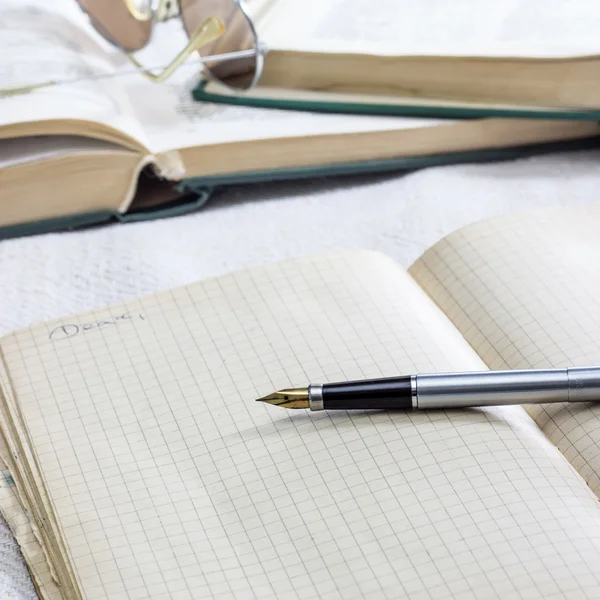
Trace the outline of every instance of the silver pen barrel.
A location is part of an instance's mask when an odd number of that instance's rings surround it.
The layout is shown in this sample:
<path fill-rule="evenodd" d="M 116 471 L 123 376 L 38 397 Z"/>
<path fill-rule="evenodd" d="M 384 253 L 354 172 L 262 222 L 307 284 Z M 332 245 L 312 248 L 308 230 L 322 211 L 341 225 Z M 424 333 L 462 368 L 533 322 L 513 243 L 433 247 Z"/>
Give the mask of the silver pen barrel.
<path fill-rule="evenodd" d="M 585 367 L 568 369 L 490 371 L 461 373 L 416 375 L 412 379 L 413 408 L 423 409 L 436 408 L 451 408 L 521 404 L 567 402 L 583 402 L 600 400 L 600 368 Z"/>

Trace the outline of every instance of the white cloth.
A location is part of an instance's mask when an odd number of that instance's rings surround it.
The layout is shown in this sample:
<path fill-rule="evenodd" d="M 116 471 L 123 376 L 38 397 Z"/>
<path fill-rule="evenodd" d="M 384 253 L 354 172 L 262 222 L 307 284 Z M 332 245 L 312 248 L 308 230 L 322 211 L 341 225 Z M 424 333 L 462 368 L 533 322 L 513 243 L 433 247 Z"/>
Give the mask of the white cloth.
<path fill-rule="evenodd" d="M 234 270 L 301 255 L 350 248 L 365 248 L 385 252 L 407 268 L 426 248 L 456 228 L 481 219 L 509 212 L 551 206 L 600 202 L 600 150 L 544 156 L 499 163 L 440 167 L 407 173 L 237 187 L 217 195 L 205 208 L 193 215 L 152 222 L 102 227 L 78 232 L 43 235 L 0 242 L 0 334 L 43 320 L 151 293 Z M 8 529 L 0 526 L 0 598 L 28 599 L 37 598 Z"/>

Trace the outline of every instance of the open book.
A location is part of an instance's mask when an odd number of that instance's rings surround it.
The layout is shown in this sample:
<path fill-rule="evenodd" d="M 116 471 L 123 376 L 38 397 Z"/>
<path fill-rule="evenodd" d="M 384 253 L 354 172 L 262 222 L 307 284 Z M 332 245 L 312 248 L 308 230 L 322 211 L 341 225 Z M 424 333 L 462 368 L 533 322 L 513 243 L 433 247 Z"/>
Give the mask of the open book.
<path fill-rule="evenodd" d="M 517 406 L 447 411 L 362 411 L 313 413 L 278 409 L 253 400 L 274 389 L 320 382 L 433 372 L 600 364 L 600 276 L 596 267 L 600 206 L 502 217 L 469 226 L 438 242 L 406 271 L 383 254 L 354 251 L 307 257 L 238 272 L 22 330 L 2 338 L 0 430 L 6 482 L 0 489 L 0 505 L 21 545 L 42 598 L 366 598 L 597 598 L 600 588 L 600 404 Z"/>
<path fill-rule="evenodd" d="M 139 74 L 132 74 L 127 60 L 102 40 L 92 28 L 74 0 L 4 0 L 0 28 L 0 87 L 14 88 L 56 79 L 63 84 L 0 99 L 0 237 L 109 221 L 151 218 L 193 210 L 210 194 L 206 187 L 235 182 L 347 172 L 408 168 L 446 162 L 498 158 L 569 143 L 597 143 L 600 130 L 597 122 L 557 120 L 450 120 L 299 112 L 228 106 L 194 101 L 191 91 L 199 80 L 199 64 L 184 65 L 172 80 L 160 85 L 150 83 Z M 165 65 L 184 45 L 186 40 L 176 21 L 159 26 L 151 46 L 138 57 L 146 65 Z"/>
<path fill-rule="evenodd" d="M 560 0 L 508 0 L 492 4 L 470 0 L 422 2 L 416 3 L 409 0 L 382 0 L 375 4 L 368 0 L 249 0 L 258 34 L 269 49 L 259 87 L 250 93 L 232 93 L 215 83 L 199 86 L 196 98 L 269 106 L 285 106 L 417 115 L 480 116 L 553 116 L 570 115 L 575 118 L 597 118 L 600 113 L 600 84 L 597 75 L 600 64 L 600 47 L 596 33 L 600 24 L 600 5 L 591 1 L 567 2 Z"/>

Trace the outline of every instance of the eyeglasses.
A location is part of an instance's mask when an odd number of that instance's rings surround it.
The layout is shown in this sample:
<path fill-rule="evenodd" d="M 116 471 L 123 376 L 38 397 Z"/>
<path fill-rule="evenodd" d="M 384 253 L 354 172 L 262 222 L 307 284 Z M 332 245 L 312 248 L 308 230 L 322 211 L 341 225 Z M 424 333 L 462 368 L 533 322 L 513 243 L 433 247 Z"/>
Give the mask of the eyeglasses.
<path fill-rule="evenodd" d="M 76 0 L 94 28 L 104 39 L 124 53 L 139 73 L 155 83 L 163 82 L 173 74 L 193 53 L 197 52 L 207 76 L 234 90 L 247 90 L 256 85 L 261 75 L 267 48 L 260 41 L 244 0 Z M 181 20 L 188 42 L 172 61 L 157 72 L 145 67 L 135 58 L 134 53 L 150 45 L 154 25 L 178 18 Z M 8 90 L 0 90 L 0 96 L 23 93 L 58 83 L 47 82 Z"/>

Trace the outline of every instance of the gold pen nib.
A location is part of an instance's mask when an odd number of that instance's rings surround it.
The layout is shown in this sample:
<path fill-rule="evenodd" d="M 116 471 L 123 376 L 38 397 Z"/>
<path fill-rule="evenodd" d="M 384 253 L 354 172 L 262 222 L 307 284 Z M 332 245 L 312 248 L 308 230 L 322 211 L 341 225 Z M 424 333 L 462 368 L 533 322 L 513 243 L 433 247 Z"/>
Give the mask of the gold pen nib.
<path fill-rule="evenodd" d="M 294 389 L 286 389 L 274 392 L 261 398 L 255 400 L 263 402 L 273 405 L 279 406 L 290 409 L 305 409 L 309 407 L 308 396 L 308 388 L 298 388 Z"/>

